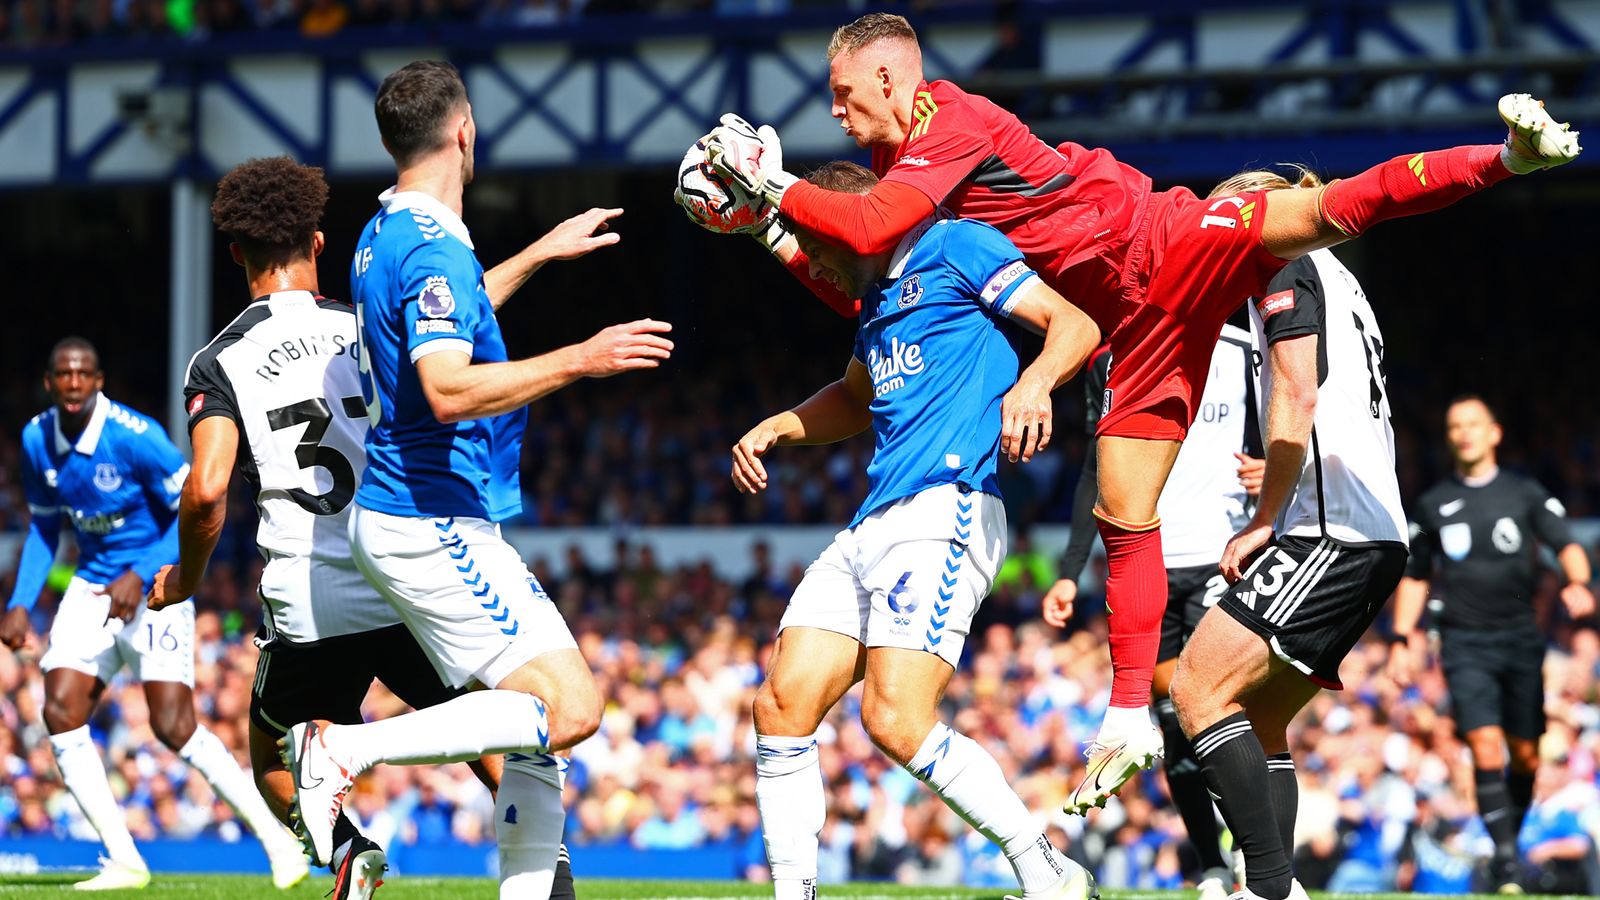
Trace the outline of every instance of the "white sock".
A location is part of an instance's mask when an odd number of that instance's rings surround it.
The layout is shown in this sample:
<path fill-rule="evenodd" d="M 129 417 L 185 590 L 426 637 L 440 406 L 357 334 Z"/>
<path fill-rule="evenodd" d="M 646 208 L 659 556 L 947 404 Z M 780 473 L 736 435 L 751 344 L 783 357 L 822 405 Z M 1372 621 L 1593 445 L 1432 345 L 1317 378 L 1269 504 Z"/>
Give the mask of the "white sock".
<path fill-rule="evenodd" d="M 1002 850 L 1011 861 L 1024 891 L 1046 888 L 1056 881 L 1062 870 L 1041 829 L 1006 779 L 996 760 L 977 743 L 940 722 L 934 726 L 906 769 L 933 790 L 951 809 Z"/>
<path fill-rule="evenodd" d="M 825 821 L 826 801 L 815 736 L 791 737 L 757 735 L 757 803 L 761 816 L 765 843 L 773 880 L 776 900 L 811 900 L 815 898 L 818 869 L 818 837 Z"/>
<path fill-rule="evenodd" d="M 64 783 L 106 846 L 108 858 L 122 865 L 138 869 L 148 868 L 127 829 L 124 815 L 112 792 L 105 767 L 92 740 L 89 727 L 85 725 L 72 731 L 50 736 L 50 742 Z"/>
<path fill-rule="evenodd" d="M 358 773 L 378 763 L 413 765 L 471 761 L 485 754 L 518 752 L 531 754 L 548 752 L 549 729 L 544 701 L 527 693 L 505 690 L 472 691 L 439 705 L 383 720 L 354 726 L 337 726 L 337 744 L 350 757 Z"/>
<path fill-rule="evenodd" d="M 501 900 L 548 900 L 560 851 L 565 818 L 562 796 L 566 767 L 566 761 L 543 753 L 530 755 L 513 753 L 508 755 L 497 794 L 495 828 L 498 850 Z"/>
<path fill-rule="evenodd" d="M 299 843 L 273 815 L 250 777 L 239 765 L 220 739 L 202 725 L 198 725 L 191 737 L 178 752 L 180 757 L 204 777 L 218 796 L 227 803 L 258 838 L 270 853 L 295 852 Z"/>
<path fill-rule="evenodd" d="M 1120 707 L 1112 706 L 1107 708 L 1099 733 L 1102 742 L 1134 733 L 1141 730 L 1148 730 L 1153 727 L 1148 705 L 1136 707 Z"/>

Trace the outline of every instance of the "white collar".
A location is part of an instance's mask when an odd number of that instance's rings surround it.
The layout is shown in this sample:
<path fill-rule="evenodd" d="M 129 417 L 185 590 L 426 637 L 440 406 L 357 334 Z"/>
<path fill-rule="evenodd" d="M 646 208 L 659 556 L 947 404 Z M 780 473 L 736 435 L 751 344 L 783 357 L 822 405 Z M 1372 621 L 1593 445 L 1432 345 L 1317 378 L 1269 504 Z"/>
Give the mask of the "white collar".
<path fill-rule="evenodd" d="M 92 455 L 96 448 L 108 414 L 109 401 L 103 393 L 97 393 L 89 420 L 74 444 L 65 437 L 61 429 L 60 409 L 55 410 L 56 414 L 53 418 L 55 443 L 58 454 L 64 454 L 73 449 L 86 456 Z"/>
<path fill-rule="evenodd" d="M 1479 476 L 1471 476 L 1461 475 L 1460 478 L 1464 485 L 1473 488 L 1480 488 L 1485 486 L 1495 480 L 1499 473 L 1499 469 L 1497 465 L 1487 473 Z"/>
<path fill-rule="evenodd" d="M 890 268 L 884 280 L 898 280 L 902 275 L 910 252 L 925 233 L 940 220 L 937 214 L 914 226 L 900 241 L 891 257 Z"/>
<path fill-rule="evenodd" d="M 314 292 L 303 290 L 291 290 L 287 291 L 279 291 L 270 293 L 261 299 L 270 305 L 279 306 L 291 304 L 303 304 L 314 303 L 315 296 Z"/>
<path fill-rule="evenodd" d="M 421 191 L 398 191 L 394 186 L 380 194 L 379 200 L 385 212 L 390 214 L 408 209 L 434 220 L 449 233 L 471 249 L 475 249 L 468 230 L 460 217 L 436 198 Z"/>

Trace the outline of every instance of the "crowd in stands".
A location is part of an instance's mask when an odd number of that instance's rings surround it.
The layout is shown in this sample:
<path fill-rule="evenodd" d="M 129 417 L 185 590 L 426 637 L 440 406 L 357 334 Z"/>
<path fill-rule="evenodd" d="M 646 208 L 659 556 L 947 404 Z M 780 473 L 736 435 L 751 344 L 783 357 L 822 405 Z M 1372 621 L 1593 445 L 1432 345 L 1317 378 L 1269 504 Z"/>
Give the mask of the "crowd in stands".
<path fill-rule="evenodd" d="M 574 750 L 568 785 L 570 841 L 581 878 L 586 846 L 630 846 L 643 849 L 722 847 L 739 862 L 729 876 L 766 877 L 756 809 L 750 704 L 788 593 L 802 573 L 800 560 L 774 560 L 737 584 L 703 564 L 663 571 L 646 547 L 634 546 L 605 562 L 569 555 L 560 578 L 542 558 L 531 564 L 563 609 L 609 700 L 600 733 Z M 1387 646 L 1376 636 L 1354 652 L 1343 670 L 1347 691 L 1319 695 L 1293 731 L 1302 789 L 1297 855 L 1300 877 L 1312 889 L 1462 892 L 1489 846 L 1470 799 L 1472 762 L 1453 728 L 1437 667 L 1402 692 L 1381 673 Z M 1102 606 L 1087 595 L 1075 626 L 1064 636 L 1038 622 L 1039 573 L 1015 566 L 989 600 L 944 704 L 944 715 L 993 751 L 1027 803 L 1052 824 L 1051 837 L 1094 867 L 1106 887 L 1177 887 L 1192 865 L 1161 774 L 1148 774 L 1087 821 L 1059 813 L 1066 792 L 1082 773 L 1081 745 L 1096 729 L 1110 689 Z M 859 700 L 852 694 L 820 731 L 830 813 L 823 837 L 824 880 L 877 878 L 922 884 L 1009 885 L 1009 865 L 911 778 L 874 749 L 857 722 Z M 1600 836 L 1600 640 L 1594 631 L 1556 622 L 1546 666 L 1551 722 L 1535 806 L 1523 835 L 1528 884 L 1546 893 L 1582 893 L 1595 888 L 1593 847 Z M 244 837 L 230 810 L 151 734 L 141 691 L 123 676 L 112 685 L 92 722 L 136 837 Z M 0 649 L 0 834 L 94 837 L 58 779 L 40 719 L 42 684 L 36 645 L 15 655 Z M 349 806 L 372 837 L 397 848 L 492 842 L 492 800 L 464 766 L 434 768 L 381 767 L 360 779 Z M 198 600 L 196 694 L 201 719 L 245 760 L 245 718 L 256 652 L 250 640 L 258 613 L 248 586 L 258 566 L 215 565 Z M 389 716 L 403 707 L 376 686 L 365 708 L 369 717 Z M 44 628 L 54 602 L 47 596 L 36 611 L 36 628 Z M 1548 616 L 1553 586 L 1546 584 L 1540 604 Z"/>

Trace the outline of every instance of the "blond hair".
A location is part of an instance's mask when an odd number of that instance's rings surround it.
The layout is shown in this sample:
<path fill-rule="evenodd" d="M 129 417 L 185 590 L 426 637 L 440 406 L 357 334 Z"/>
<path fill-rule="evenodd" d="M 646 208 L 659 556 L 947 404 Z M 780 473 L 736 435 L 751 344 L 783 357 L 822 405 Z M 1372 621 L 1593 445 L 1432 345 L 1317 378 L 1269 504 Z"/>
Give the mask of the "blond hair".
<path fill-rule="evenodd" d="M 880 40 L 888 39 L 905 40 L 917 45 L 916 32 L 904 16 L 885 13 L 869 13 L 837 29 L 830 40 L 827 50 L 827 57 L 830 62 L 840 53 L 853 52 Z"/>
<path fill-rule="evenodd" d="M 1249 192 L 1295 188 L 1315 188 L 1323 185 L 1318 175 L 1306 166 L 1293 163 L 1281 163 L 1280 166 L 1293 171 L 1297 177 L 1292 181 L 1275 170 L 1247 170 L 1229 177 L 1215 186 L 1208 194 L 1209 198 L 1232 196 Z"/>

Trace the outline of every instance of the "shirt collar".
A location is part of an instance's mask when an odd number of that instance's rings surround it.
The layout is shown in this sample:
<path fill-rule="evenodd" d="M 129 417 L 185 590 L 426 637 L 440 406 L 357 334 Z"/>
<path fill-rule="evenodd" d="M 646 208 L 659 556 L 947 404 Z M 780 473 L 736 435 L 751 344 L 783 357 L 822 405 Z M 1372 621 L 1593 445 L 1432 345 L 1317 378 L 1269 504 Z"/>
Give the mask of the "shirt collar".
<path fill-rule="evenodd" d="M 61 429 L 61 423 L 59 409 L 53 419 L 55 443 L 58 454 L 64 454 L 73 449 L 86 456 L 91 456 L 97 447 L 108 412 L 109 401 L 103 393 L 98 393 L 88 422 L 78 437 L 75 444 L 67 439 Z"/>
<path fill-rule="evenodd" d="M 936 214 L 913 227 L 901 240 L 891 257 L 889 270 L 885 277 L 886 280 L 896 280 L 901 277 L 911 251 L 926 232 L 939 220 L 940 216 Z"/>
<path fill-rule="evenodd" d="M 280 305 L 299 303 L 314 303 L 317 296 L 313 292 L 304 290 L 290 290 L 273 292 L 257 298 L 251 305 L 264 302 L 270 305 Z"/>
<path fill-rule="evenodd" d="M 380 194 L 379 200 L 385 212 L 390 214 L 409 209 L 431 218 L 470 249 L 475 249 L 468 230 L 460 217 L 436 198 L 419 191 L 398 191 L 394 186 Z"/>

